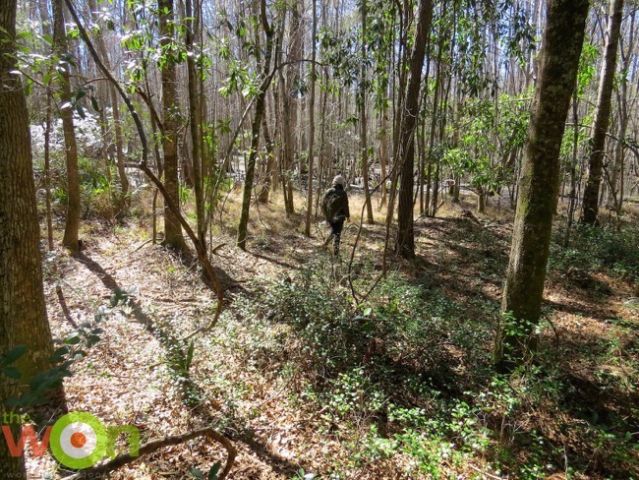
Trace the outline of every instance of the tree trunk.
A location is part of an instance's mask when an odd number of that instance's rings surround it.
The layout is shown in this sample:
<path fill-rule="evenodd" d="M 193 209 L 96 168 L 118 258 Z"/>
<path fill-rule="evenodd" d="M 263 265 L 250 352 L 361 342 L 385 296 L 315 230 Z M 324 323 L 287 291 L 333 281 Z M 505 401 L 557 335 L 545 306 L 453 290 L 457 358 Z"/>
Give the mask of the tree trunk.
<path fill-rule="evenodd" d="M 120 184 L 120 194 L 117 203 L 117 217 L 121 218 L 127 215 L 130 206 L 129 191 L 129 183 L 125 168 L 125 158 L 123 150 L 123 138 L 121 121 L 120 117 L 118 96 L 114 86 L 109 83 L 108 88 L 109 103 L 110 102 L 112 109 L 115 139 L 116 155 L 116 163 Z M 97 48 L 100 53 L 107 68 L 111 68 L 111 64 L 104 40 L 100 31 L 96 36 L 95 40 Z M 89 0 L 89 6 L 93 20 L 96 22 L 95 13 L 98 9 L 95 0 Z"/>
<path fill-rule="evenodd" d="M 616 61 L 623 9 L 623 0 L 611 0 L 607 32 L 607 37 L 599 88 L 597 106 L 593 127 L 591 140 L 591 149 L 589 165 L 589 173 L 584 193 L 581 219 L 582 223 L 593 225 L 597 224 L 599 194 L 602 174 L 605 143 L 610 117 L 612 91 L 616 65 Z"/>
<path fill-rule="evenodd" d="M 160 42 L 163 49 L 164 61 L 161 72 L 163 119 L 163 128 L 162 143 L 164 158 L 163 164 L 164 170 L 164 185 L 173 203 L 179 207 L 180 200 L 179 195 L 178 161 L 177 148 L 178 111 L 176 87 L 176 61 L 169 46 L 174 40 L 174 19 L 173 0 L 158 0 L 160 32 L 162 37 Z M 179 220 L 165 202 L 164 211 L 164 219 L 165 233 L 164 244 L 177 251 L 185 251 L 186 247 Z"/>
<path fill-rule="evenodd" d="M 264 136 L 266 151 L 266 164 L 263 171 L 263 184 L 258 196 L 258 202 L 265 204 L 267 204 L 269 200 L 269 194 L 271 189 L 271 185 L 274 184 L 273 180 L 275 169 L 275 149 L 268 125 L 269 119 L 268 110 L 265 102 L 265 108 L 262 125 Z"/>
<path fill-rule="evenodd" d="M 50 366 L 50 358 L 53 353 L 51 335 L 46 313 L 42 281 L 39 228 L 33 179 L 28 113 L 20 77 L 13 72 L 16 68 L 16 44 L 15 40 L 16 0 L 5 2 L 0 10 L 0 356 L 20 345 L 27 345 L 27 352 L 14 363 L 21 373 L 20 383 L 11 381 L 5 377 L 0 382 L 0 414 L 6 411 L 6 399 L 22 391 L 22 386 L 36 374 L 46 371 Z M 4 478 L 25 479 L 23 459 L 10 456 L 4 441 L 0 441 L 0 468 Z"/>
<path fill-rule="evenodd" d="M 386 101 L 384 104 L 380 113 L 380 124 L 379 137 L 380 145 L 379 149 L 381 172 L 381 180 L 382 184 L 380 188 L 380 200 L 379 207 L 381 208 L 385 206 L 387 201 L 387 192 L 386 181 L 389 159 L 388 132 L 388 122 Z"/>
<path fill-rule="evenodd" d="M 284 160 L 282 181 L 283 183 L 286 215 L 290 216 L 294 214 L 293 187 L 293 177 L 295 158 L 295 131 L 299 102 L 297 98 L 299 85 L 300 67 L 298 63 L 302 56 L 302 37 L 303 31 L 299 3 L 295 2 L 290 11 L 291 22 L 289 31 L 291 39 L 291 43 L 288 61 L 293 62 L 287 69 L 286 82 L 281 84 L 283 88 L 282 97 L 284 112 L 283 136 L 284 146 Z"/>
<path fill-rule="evenodd" d="M 127 215 L 130 206 L 129 189 L 129 183 L 125 168 L 125 158 L 123 150 L 123 138 L 121 120 L 119 110 L 119 105 L 117 93 L 113 85 L 109 85 L 109 92 L 112 108 L 115 138 L 116 152 L 116 162 L 121 189 L 120 193 L 120 197 L 118 201 L 118 217 L 121 218 Z"/>
<path fill-rule="evenodd" d="M 564 240 L 564 247 L 568 246 L 570 239 L 570 235 L 574 219 L 574 215 L 577 204 L 577 176 L 578 154 L 579 129 L 578 122 L 578 94 L 576 85 L 573 92 L 572 109 L 573 128 L 572 149 L 572 156 L 570 166 L 570 185 L 569 202 L 567 216 L 567 223 L 566 232 Z"/>
<path fill-rule="evenodd" d="M 495 358 L 499 368 L 506 369 L 521 362 L 530 347 L 535 346 L 530 337 L 539 320 L 551 234 L 553 214 L 557 200 L 560 168 L 559 155 L 570 99 L 574 86 L 584 37 L 585 23 L 588 11 L 589 0 L 553 0 L 548 5 L 547 20 L 539 66 L 540 76 L 536 92 L 525 157 L 520 178 L 519 191 L 510 256 L 502 302 L 503 322 L 497 336 Z"/>
<path fill-rule="evenodd" d="M 630 22 L 628 38 L 628 49 L 626 54 L 622 42 L 620 46 L 620 52 L 622 60 L 621 76 L 619 79 L 619 87 L 617 96 L 619 111 L 619 132 L 618 136 L 619 140 L 616 145 L 614 166 L 612 171 L 611 188 L 615 202 L 614 208 L 619 218 L 622 214 L 624 198 L 625 150 L 625 139 L 627 131 L 628 121 L 628 76 L 634 47 L 635 27 L 635 19 L 636 11 L 633 11 L 630 16 Z M 623 36 L 620 36 L 620 42 L 624 41 Z"/>
<path fill-rule="evenodd" d="M 405 104 L 402 114 L 398 154 L 395 163 L 401 166 L 401 176 L 398 211 L 398 231 L 395 250 L 402 258 L 410 259 L 415 256 L 413 216 L 414 165 L 415 147 L 415 132 L 419 110 L 419 93 L 427 39 L 429 34 L 432 16 L 432 0 L 420 0 L 419 14 L 415 40 L 410 63 L 410 76 L 405 97 Z"/>
<path fill-rule="evenodd" d="M 70 63 L 64 62 L 64 70 L 59 74 L 60 88 L 60 114 L 62 118 L 66 159 L 67 187 L 67 198 L 66 221 L 63 239 L 63 245 L 69 249 L 74 254 L 79 252 L 79 228 L 81 208 L 80 203 L 80 189 L 78 167 L 78 156 L 73 117 L 73 107 L 71 101 L 70 72 Z M 54 26 L 54 52 L 60 58 L 64 58 L 68 53 L 68 49 L 62 0 L 53 0 Z"/>
<path fill-rule="evenodd" d="M 246 167 L 246 174 L 244 183 L 242 207 L 237 236 L 237 246 L 243 250 L 246 250 L 246 241 L 250 208 L 255 170 L 255 165 L 259 147 L 260 129 L 264 117 L 266 96 L 270 82 L 269 71 L 271 61 L 273 42 L 273 32 L 268 22 L 266 10 L 266 0 L 260 0 L 260 14 L 262 26 L 266 35 L 266 50 L 263 60 L 261 60 L 260 49 L 259 45 L 256 46 L 256 54 L 258 65 L 261 65 L 262 75 L 262 79 L 256 99 L 254 116 L 252 124 L 251 141 L 251 147 Z"/>
<path fill-rule="evenodd" d="M 316 68 L 315 64 L 316 52 L 317 21 L 316 0 L 311 0 L 312 4 L 312 33 L 311 40 L 312 44 L 311 49 L 311 68 L 309 108 L 309 136 L 308 159 L 307 201 L 307 205 L 305 229 L 305 235 L 310 237 L 311 233 L 311 221 L 313 205 L 313 182 L 314 160 L 315 115 L 315 98 Z"/>
<path fill-rule="evenodd" d="M 481 187 L 478 187 L 478 194 L 477 192 L 478 199 L 477 208 L 477 212 L 481 214 L 485 214 L 486 200 L 486 194 L 485 190 Z"/>
<path fill-rule="evenodd" d="M 186 20 L 185 41 L 187 50 L 190 54 L 187 57 L 188 87 L 189 109 L 189 117 L 192 153 L 193 178 L 195 195 L 197 226 L 198 237 L 206 244 L 206 229 L 205 206 L 203 174 L 201 152 L 200 129 L 200 119 L 201 121 L 199 99 L 202 93 L 198 91 L 198 85 L 197 72 L 195 63 L 194 40 L 194 16 L 192 0 L 186 0 L 185 5 Z"/>
<path fill-rule="evenodd" d="M 362 58 L 361 60 L 359 97 L 360 117 L 360 145 L 361 165 L 366 211 L 366 223 L 373 224 L 374 220 L 369 187 L 369 172 L 368 151 L 367 132 L 368 128 L 366 102 L 367 100 L 367 93 L 366 63 L 367 51 L 366 44 L 367 40 L 366 36 L 367 22 L 367 9 L 366 0 L 362 0 L 360 7 L 361 11 L 362 36 L 361 53 Z"/>

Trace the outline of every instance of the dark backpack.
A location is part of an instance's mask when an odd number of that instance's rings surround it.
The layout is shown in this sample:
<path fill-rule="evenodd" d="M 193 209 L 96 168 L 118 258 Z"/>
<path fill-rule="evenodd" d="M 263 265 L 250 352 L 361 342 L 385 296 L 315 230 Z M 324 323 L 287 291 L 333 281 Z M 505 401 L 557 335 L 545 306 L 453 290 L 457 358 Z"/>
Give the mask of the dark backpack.
<path fill-rule="evenodd" d="M 347 193 L 342 189 L 331 188 L 326 192 L 323 204 L 326 220 L 330 222 L 344 219 L 347 215 L 346 209 L 347 209 Z"/>

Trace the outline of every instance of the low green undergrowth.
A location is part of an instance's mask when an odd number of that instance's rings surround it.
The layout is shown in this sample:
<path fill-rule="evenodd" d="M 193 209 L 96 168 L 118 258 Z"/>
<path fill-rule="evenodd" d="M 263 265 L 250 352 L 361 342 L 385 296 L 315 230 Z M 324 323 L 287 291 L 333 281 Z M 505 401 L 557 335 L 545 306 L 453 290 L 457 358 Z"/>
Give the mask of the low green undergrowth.
<path fill-rule="evenodd" d="M 477 295 L 454 299 L 430 279 L 408 279 L 395 273 L 382 280 L 372 295 L 359 303 L 353 301 L 347 282 L 336 281 L 330 265 L 318 261 L 292 278 L 256 283 L 253 296 L 239 296 L 233 304 L 240 321 L 228 323 L 225 340 L 248 370 L 267 372 L 289 385 L 291 407 L 311 413 L 315 430 L 324 438 L 336 439 L 345 453 L 324 465 L 326 478 L 342 479 L 357 478 L 358 473 L 390 468 L 387 478 L 449 478 L 452 473 L 486 471 L 522 479 L 542 479 L 553 473 L 565 473 L 570 478 L 619 478 L 620 472 L 635 472 L 639 467 L 638 452 L 633 445 L 633 424 L 621 420 L 633 411 L 607 411 L 605 394 L 598 401 L 602 408 L 583 409 L 582 395 L 590 395 L 592 406 L 600 384 L 585 385 L 573 376 L 556 357 L 563 354 L 544 343 L 535 364 L 525 365 L 508 376 L 495 373 L 490 363 L 498 305 Z M 359 282 L 372 278 L 375 272 L 360 271 Z"/>
<path fill-rule="evenodd" d="M 618 231 L 608 227 L 592 227 L 584 225 L 580 225 L 573 230 L 569 246 L 563 246 L 564 232 L 557 233 L 551 246 L 550 268 L 562 272 L 577 269 L 589 272 L 595 272 L 602 271 L 617 277 L 635 282 L 639 281 L 639 225 L 625 225 Z"/>

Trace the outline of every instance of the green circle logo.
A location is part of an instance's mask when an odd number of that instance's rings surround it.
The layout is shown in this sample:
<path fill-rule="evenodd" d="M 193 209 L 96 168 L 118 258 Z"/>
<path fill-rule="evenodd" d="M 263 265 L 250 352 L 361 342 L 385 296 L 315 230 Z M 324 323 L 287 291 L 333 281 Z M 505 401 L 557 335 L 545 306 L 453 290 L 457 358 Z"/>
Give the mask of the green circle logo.
<path fill-rule="evenodd" d="M 78 470 L 89 468 L 94 465 L 105 457 L 109 441 L 107 429 L 98 418 L 91 414 L 84 412 L 71 412 L 58 419 L 52 427 L 50 439 L 50 448 L 53 455 L 59 462 L 67 467 Z"/>

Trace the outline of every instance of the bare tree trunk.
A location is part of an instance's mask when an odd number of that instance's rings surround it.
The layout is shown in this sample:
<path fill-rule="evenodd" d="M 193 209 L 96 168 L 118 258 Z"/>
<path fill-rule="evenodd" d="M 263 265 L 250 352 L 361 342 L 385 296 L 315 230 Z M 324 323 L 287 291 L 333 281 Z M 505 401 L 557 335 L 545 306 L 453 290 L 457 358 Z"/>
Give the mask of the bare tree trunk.
<path fill-rule="evenodd" d="M 567 247 L 569 243 L 571 230 L 574 220 L 574 215 L 577 203 L 577 180 L 578 148 L 579 133 L 578 118 L 578 97 L 577 88 L 575 87 L 573 94 L 572 108 L 573 122 L 573 136 L 572 155 L 570 167 L 570 184 L 569 203 L 567 217 L 567 223 L 566 232 L 564 240 L 564 246 Z"/>
<path fill-rule="evenodd" d="M 284 112 L 284 149 L 283 182 L 286 214 L 289 216 L 294 214 L 293 188 L 293 177 L 296 143 L 294 134 L 297 121 L 299 102 L 297 98 L 300 67 L 298 63 L 302 56 L 302 44 L 303 28 L 301 24 L 300 3 L 295 1 L 290 10 L 291 18 L 289 32 L 291 39 L 291 43 L 288 61 L 294 63 L 287 68 L 286 82 L 282 83 L 282 97 Z"/>
<path fill-rule="evenodd" d="M 362 58 L 361 60 L 359 97 L 360 119 L 360 145 L 361 165 L 366 211 L 366 223 L 373 224 L 374 220 L 369 187 L 369 172 L 368 151 L 367 132 L 368 128 L 366 102 L 367 88 L 366 62 L 367 52 L 366 41 L 367 43 L 367 7 L 366 0 L 362 0 L 360 5 L 361 13 L 362 36 L 361 53 Z"/>
<path fill-rule="evenodd" d="M 116 152 L 116 163 L 121 189 L 117 207 L 117 216 L 121 218 L 127 215 L 130 204 L 129 191 L 130 185 L 126 174 L 125 165 L 126 161 L 123 150 L 123 136 L 120 116 L 118 96 L 114 86 L 109 83 L 108 88 L 109 101 L 111 105 L 113 117 Z M 102 56 L 107 68 L 111 68 L 111 64 L 102 33 L 99 31 L 95 38 L 95 42 L 99 52 Z M 96 21 L 95 14 L 97 7 L 95 0 L 89 0 L 89 7 L 93 20 Z"/>
<path fill-rule="evenodd" d="M 313 184 L 314 162 L 315 113 L 315 99 L 316 67 L 315 63 L 316 55 L 317 23 L 316 0 L 311 0 L 312 6 L 311 62 L 311 80 L 309 106 L 309 137 L 308 160 L 307 202 L 306 220 L 305 227 L 305 235 L 310 237 L 311 233 L 311 221 L 313 205 Z"/>
<path fill-rule="evenodd" d="M 164 185 L 173 203 L 179 207 L 180 200 L 179 190 L 177 143 L 177 132 L 178 126 L 177 122 L 178 112 L 176 86 L 176 59 L 172 58 L 172 50 L 168 47 L 174 40 L 174 19 L 173 0 L 158 0 L 160 32 L 163 37 L 160 41 L 166 57 L 161 69 L 163 119 L 163 129 L 162 142 L 164 158 Z M 165 233 L 164 244 L 177 251 L 181 252 L 186 250 L 186 245 L 183 237 L 180 223 L 177 217 L 165 202 L 164 211 L 164 219 Z"/>
<path fill-rule="evenodd" d="M 319 207 L 319 203 L 322 192 L 325 173 L 326 168 L 328 165 L 326 138 L 326 121 L 328 97 L 329 93 L 326 89 L 323 89 L 322 96 L 320 135 L 320 139 L 319 152 L 320 158 L 318 180 L 315 202 L 315 214 L 317 214 Z M 327 85 L 329 77 L 328 70 L 325 66 L 323 77 Z M 325 15 L 326 6 L 323 9 L 323 17 Z M 326 22 L 324 17 L 323 23 L 325 29 Z"/>
<path fill-rule="evenodd" d="M 121 189 L 120 196 L 118 203 L 118 217 L 122 217 L 127 215 L 130 205 L 129 190 L 130 186 L 126 172 L 125 165 L 126 161 L 123 150 L 123 140 L 122 127 L 119 109 L 119 105 L 117 93 L 113 85 L 109 85 L 109 93 L 112 107 L 116 149 L 116 162 Z"/>
<path fill-rule="evenodd" d="M 389 161 L 388 129 L 387 107 L 385 101 L 380 114 L 380 129 L 379 133 L 380 147 L 380 154 L 381 176 L 382 181 L 379 207 L 382 208 L 386 205 L 387 199 L 387 193 L 386 180 Z"/>
<path fill-rule="evenodd" d="M 599 205 L 598 206 L 603 164 L 605 142 L 610 118 L 611 98 L 616 65 L 616 61 L 623 9 L 623 0 L 611 0 L 608 22 L 606 46 L 602 66 L 597 105 L 591 140 L 591 149 L 589 167 L 589 174 L 584 192 L 581 221 L 586 224 L 595 225 L 597 221 Z"/>
<path fill-rule="evenodd" d="M 432 16 L 432 0 L 421 0 L 420 5 L 415 40 L 410 63 L 410 77 L 407 87 L 405 104 L 401 119 L 399 156 L 394 161 L 401 166 L 401 178 L 398 211 L 398 230 L 395 251 L 404 258 L 409 259 L 415 256 L 413 215 L 414 203 L 413 199 L 414 179 L 415 133 L 419 111 L 419 93 L 427 40 L 430 31 Z"/>
<path fill-rule="evenodd" d="M 266 10 L 266 0 L 260 0 L 260 15 L 262 27 L 266 35 L 266 50 L 263 60 L 259 54 L 260 48 L 257 44 L 256 53 L 258 65 L 261 64 L 262 80 L 257 95 L 251 135 L 251 148 L 247 162 L 243 193 L 243 199 L 240 219 L 238 227 L 237 242 L 237 246 L 245 251 L 251 200 L 256 160 L 259 147 L 260 129 L 264 117 L 266 96 L 270 82 L 269 70 L 270 66 L 273 46 L 273 31 L 268 21 Z"/>
<path fill-rule="evenodd" d="M 73 117 L 70 81 L 70 63 L 64 62 L 64 71 L 59 73 L 61 105 L 60 109 L 63 126 L 66 159 L 67 181 L 67 199 L 66 220 L 63 243 L 73 254 L 78 253 L 80 249 L 78 240 L 81 208 L 80 203 L 80 188 L 78 168 L 78 156 Z M 53 0 L 54 24 L 54 50 L 57 56 L 61 58 L 68 54 L 68 42 L 67 42 L 62 0 Z"/>
<path fill-rule="evenodd" d="M 186 25 L 185 36 L 185 42 L 188 53 L 187 58 L 189 113 L 192 154 L 192 170 L 195 195 L 197 226 L 198 237 L 205 243 L 206 235 L 205 202 L 201 151 L 200 130 L 201 129 L 200 122 L 201 121 L 199 99 L 203 93 L 198 91 L 197 71 L 194 58 L 195 54 L 194 49 L 194 16 L 192 0 L 185 0 Z"/>
<path fill-rule="evenodd" d="M 636 11 L 633 11 L 630 16 L 630 22 L 627 54 L 624 51 L 623 43 L 621 43 L 620 51 L 622 59 L 622 75 L 619 81 L 618 97 L 619 117 L 619 140 L 616 145 L 614 166 L 612 173 L 611 185 L 612 197 L 615 201 L 614 207 L 618 217 L 622 214 L 624 198 L 625 154 L 625 138 L 627 133 L 628 121 L 628 77 L 634 45 L 635 25 L 635 19 Z M 624 37 L 620 35 L 620 42 L 623 42 Z"/>
<path fill-rule="evenodd" d="M 0 414 L 6 412 L 6 401 L 12 396 L 19 394 L 34 376 L 50 368 L 50 358 L 53 352 L 50 328 L 47 319 L 42 281 L 41 258 L 39 247 L 40 237 L 33 176 L 28 114 L 21 78 L 14 73 L 16 67 L 16 0 L 7 0 L 0 10 L 0 357 L 20 345 L 27 346 L 27 351 L 12 365 L 18 368 L 21 375 L 19 380 L 14 381 L 5 376 L 0 382 Z M 26 479 L 22 458 L 11 457 L 5 441 L 0 441 L 0 466 L 3 478 Z"/>
<path fill-rule="evenodd" d="M 553 215 L 557 201 L 560 168 L 559 155 L 570 99 L 574 87 L 584 36 L 585 24 L 589 4 L 588 0 L 554 0 L 548 4 L 547 20 L 539 66 L 540 73 L 529 132 L 527 148 L 521 175 L 511 250 L 502 303 L 503 317 L 496 341 L 495 360 L 500 368 L 507 369 L 521 362 L 530 347 L 535 346 L 530 337 L 539 320 L 550 243 Z"/>
<path fill-rule="evenodd" d="M 263 184 L 258 196 L 258 201 L 264 204 L 268 203 L 271 186 L 274 182 L 272 181 L 275 169 L 275 151 L 274 144 L 268 125 L 269 120 L 268 115 L 268 110 L 265 104 L 265 109 L 262 127 L 263 128 L 266 151 L 266 163 L 263 174 Z"/>

